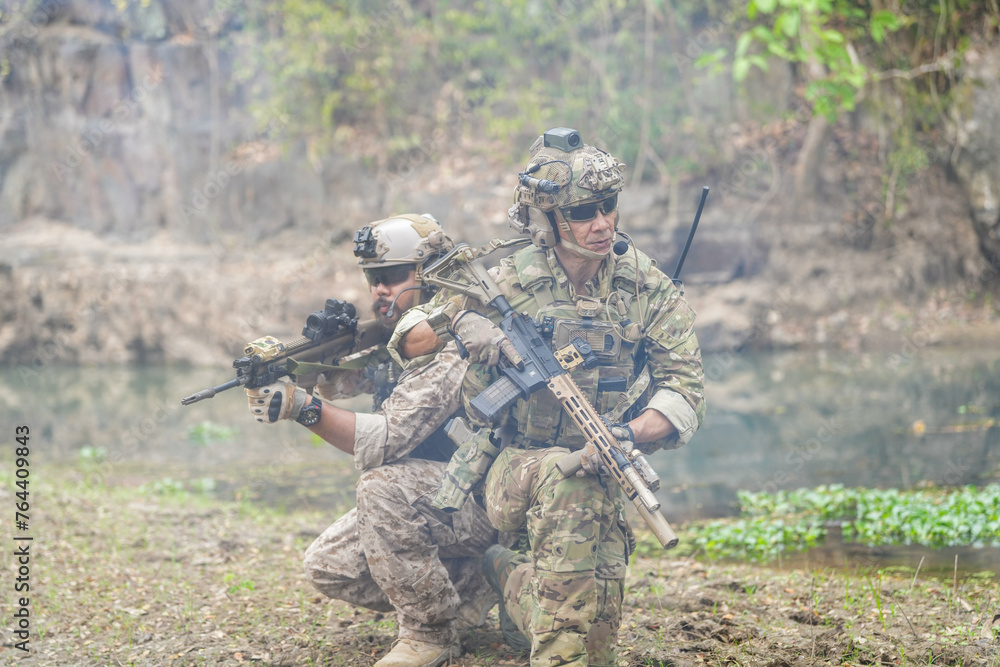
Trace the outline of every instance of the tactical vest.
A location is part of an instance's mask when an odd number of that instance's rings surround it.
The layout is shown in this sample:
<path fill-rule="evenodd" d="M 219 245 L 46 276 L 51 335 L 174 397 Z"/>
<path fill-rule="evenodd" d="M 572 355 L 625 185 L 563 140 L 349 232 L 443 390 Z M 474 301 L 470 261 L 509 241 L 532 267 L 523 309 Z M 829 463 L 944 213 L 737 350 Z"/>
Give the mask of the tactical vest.
<path fill-rule="evenodd" d="M 373 411 L 377 411 L 396 388 L 402 369 L 392 358 L 384 347 L 379 347 L 369 358 L 363 372 L 364 376 L 374 382 Z M 456 450 L 456 445 L 445 433 L 446 421 L 408 454 L 409 458 L 414 458 L 444 462 L 449 460 Z M 464 413 L 460 410 L 454 416 Z"/>
<path fill-rule="evenodd" d="M 639 293 L 636 297 L 636 262 L 631 253 L 616 259 L 608 295 L 599 299 L 579 295 L 572 301 L 566 289 L 560 287 L 551 272 L 544 250 L 532 247 L 518 252 L 501 263 L 499 282 L 509 288 L 508 300 L 517 312 L 527 312 L 541 324 L 542 334 L 554 351 L 564 347 L 576 337 L 582 337 L 590 344 L 600 363 L 595 368 L 587 370 L 579 366 L 571 371 L 571 376 L 597 411 L 618 422 L 629 408 L 642 407 L 650 376 L 645 367 L 638 324 L 646 310 L 648 298 L 644 286 L 652 261 L 642 253 L 638 253 Z M 534 392 L 528 400 L 520 399 L 512 409 L 521 446 L 546 447 L 554 445 L 577 449 L 585 444 L 584 436 L 548 391 Z"/>

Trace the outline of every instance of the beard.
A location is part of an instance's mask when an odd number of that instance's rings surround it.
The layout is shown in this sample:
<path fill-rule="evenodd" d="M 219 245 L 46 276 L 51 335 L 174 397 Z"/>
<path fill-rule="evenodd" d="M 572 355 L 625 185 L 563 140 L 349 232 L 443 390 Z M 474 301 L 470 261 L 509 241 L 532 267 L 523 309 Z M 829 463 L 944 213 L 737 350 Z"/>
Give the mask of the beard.
<path fill-rule="evenodd" d="M 398 307 L 392 310 L 392 317 L 387 317 L 387 315 L 380 310 L 383 308 L 389 308 L 392 304 L 392 300 L 380 297 L 375 300 L 372 305 L 372 313 L 382 329 L 389 334 L 395 327 L 401 313 Z"/>

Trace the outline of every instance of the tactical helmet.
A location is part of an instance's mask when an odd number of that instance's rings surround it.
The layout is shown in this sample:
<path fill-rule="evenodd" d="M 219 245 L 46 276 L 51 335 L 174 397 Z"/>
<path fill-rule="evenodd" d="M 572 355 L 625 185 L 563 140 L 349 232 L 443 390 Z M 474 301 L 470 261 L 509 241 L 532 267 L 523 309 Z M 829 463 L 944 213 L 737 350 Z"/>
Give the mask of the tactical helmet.
<path fill-rule="evenodd" d="M 354 236 L 354 255 L 359 258 L 359 264 L 366 269 L 380 268 L 412 264 L 416 267 L 419 281 L 420 269 L 454 248 L 454 243 L 445 233 L 435 218 L 427 213 L 419 215 L 415 214 L 404 214 L 373 222 L 361 228 Z"/>
<path fill-rule="evenodd" d="M 528 234 L 536 246 L 548 248 L 560 243 L 588 256 L 592 254 L 573 244 L 568 225 L 558 209 L 579 204 L 600 201 L 619 193 L 624 185 L 624 164 L 605 151 L 583 143 L 578 132 L 569 128 L 554 128 L 537 138 L 529 150 L 530 158 L 525 170 L 519 174 L 519 183 L 514 192 L 514 203 L 508 212 L 509 223 L 518 233 Z M 563 234 L 556 233 L 561 227 Z"/>

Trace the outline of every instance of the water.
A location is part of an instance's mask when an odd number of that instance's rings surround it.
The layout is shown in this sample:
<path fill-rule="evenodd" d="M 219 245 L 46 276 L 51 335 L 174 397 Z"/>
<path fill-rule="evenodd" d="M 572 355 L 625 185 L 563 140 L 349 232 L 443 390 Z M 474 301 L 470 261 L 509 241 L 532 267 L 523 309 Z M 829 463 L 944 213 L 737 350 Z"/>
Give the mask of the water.
<path fill-rule="evenodd" d="M 929 481 L 940 485 L 980 484 L 1000 480 L 1000 349 L 978 353 L 926 351 L 902 364 L 898 355 L 838 355 L 826 353 L 788 353 L 706 358 L 708 411 L 704 426 L 685 449 L 654 455 L 653 462 L 663 477 L 665 511 L 680 518 L 719 516 L 733 512 L 736 489 L 771 491 L 837 483 L 849 486 L 910 488 Z"/>
<path fill-rule="evenodd" d="M 650 457 L 664 483 L 659 494 L 665 515 L 673 521 L 730 515 L 736 511 L 736 489 L 769 491 L 835 483 L 851 486 L 910 488 L 928 481 L 944 485 L 981 484 L 1000 480 L 1000 350 L 950 352 L 925 349 L 911 358 L 874 354 L 791 353 L 706 356 L 709 410 L 703 427 L 687 447 Z M 352 460 L 295 424 L 260 425 L 249 418 L 244 393 L 237 389 L 191 406 L 181 407 L 180 397 L 230 378 L 228 369 L 142 368 L 46 368 L 37 372 L 16 368 L 0 368 L 0 407 L 8 417 L 7 438 L 13 439 L 13 423 L 31 427 L 34 475 L 44 475 L 45 465 L 80 465 L 81 457 L 100 449 L 101 466 L 86 468 L 94 474 L 128 483 L 168 477 L 188 481 L 210 478 L 223 498 L 243 494 L 272 505 L 324 507 L 351 503 L 355 476 Z M 369 398 L 361 398 L 340 404 L 354 410 L 369 410 Z"/>

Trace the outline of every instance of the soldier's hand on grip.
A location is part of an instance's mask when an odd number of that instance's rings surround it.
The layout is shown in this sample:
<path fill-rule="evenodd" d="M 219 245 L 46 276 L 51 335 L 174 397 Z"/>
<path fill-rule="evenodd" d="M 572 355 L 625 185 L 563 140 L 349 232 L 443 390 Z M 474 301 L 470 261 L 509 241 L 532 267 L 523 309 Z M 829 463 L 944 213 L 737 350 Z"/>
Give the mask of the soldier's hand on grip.
<path fill-rule="evenodd" d="M 580 453 L 580 460 L 581 468 L 575 473 L 577 477 L 582 477 L 588 474 L 595 475 L 606 474 L 607 470 L 601 461 L 597 448 L 592 442 L 588 442 Z"/>
<path fill-rule="evenodd" d="M 463 357 L 473 362 L 492 367 L 498 365 L 501 355 L 518 368 L 523 368 L 523 361 L 512 343 L 497 325 L 475 311 L 463 310 L 456 314 L 449 328 Z"/>
<path fill-rule="evenodd" d="M 623 451 L 628 452 L 634 448 L 635 444 L 635 437 L 633 429 L 627 424 L 617 423 L 608 424 L 611 434 L 620 442 Z"/>
<path fill-rule="evenodd" d="M 580 454 L 581 469 L 575 474 L 579 477 L 588 474 L 607 474 L 608 472 L 601 460 L 596 446 L 589 441 Z M 634 446 L 635 437 L 633 430 L 627 424 L 611 423 L 605 421 L 611 433 L 618 441 L 622 450 L 628 453 Z"/>
<path fill-rule="evenodd" d="M 279 381 L 272 384 L 256 388 L 246 388 L 245 392 L 247 396 L 250 412 L 258 422 L 272 424 L 285 419 L 294 420 L 298 418 L 302 408 L 310 398 L 305 390 L 289 382 Z"/>

